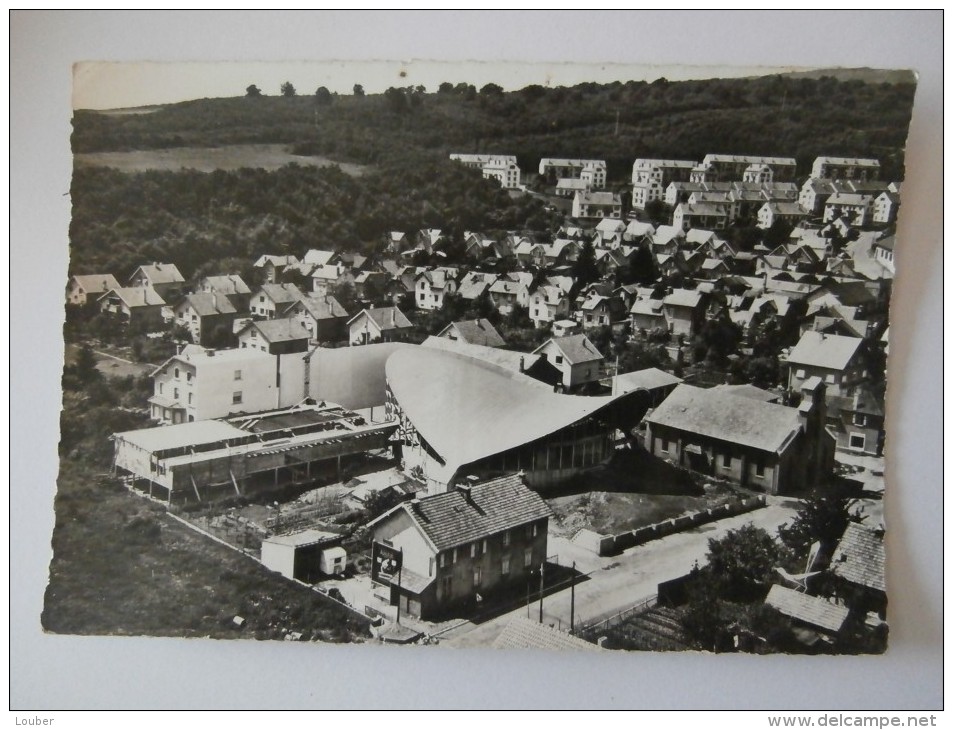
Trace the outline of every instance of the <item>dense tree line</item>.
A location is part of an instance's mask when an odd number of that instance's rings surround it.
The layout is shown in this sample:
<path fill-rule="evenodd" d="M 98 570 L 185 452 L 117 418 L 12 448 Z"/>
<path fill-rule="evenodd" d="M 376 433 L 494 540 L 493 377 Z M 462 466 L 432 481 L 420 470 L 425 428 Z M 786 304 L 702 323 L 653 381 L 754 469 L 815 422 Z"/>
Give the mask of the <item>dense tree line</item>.
<path fill-rule="evenodd" d="M 525 227 L 548 231 L 558 223 L 556 215 L 546 210 L 538 199 L 510 196 L 493 181 L 483 179 L 480 172 L 434 156 L 407 154 L 402 163 L 387 163 L 359 177 L 349 176 L 336 167 L 289 166 L 276 170 L 247 169 L 207 173 L 156 171 L 127 174 L 104 168 L 79 168 L 72 181 L 71 270 L 79 273 L 108 272 L 127 277 L 140 264 L 155 261 L 175 262 L 186 277 L 211 273 L 207 261 L 240 258 L 243 267 L 263 253 L 302 255 L 309 247 L 372 253 L 379 249 L 388 230 L 412 232 L 422 228 L 441 228 L 461 242 L 464 230 L 503 231 Z"/>
<path fill-rule="evenodd" d="M 607 159 L 610 178 L 626 179 L 634 156 L 700 160 L 708 152 L 794 156 L 805 176 L 814 158 L 822 154 L 878 157 L 882 162 L 885 179 L 902 179 L 903 151 L 915 90 L 913 83 L 869 83 L 859 80 L 840 81 L 832 77 L 804 78 L 776 75 L 759 78 L 611 83 L 549 88 L 534 85 L 510 93 L 491 83 L 478 90 L 471 85 L 442 83 L 435 94 L 418 87 L 365 96 L 356 84 L 354 96 L 339 95 L 331 105 L 329 95 L 270 97 L 250 92 L 244 97 L 198 100 L 165 106 L 145 115 L 112 115 L 80 110 L 74 117 L 73 151 L 82 152 L 254 143 L 286 143 L 302 154 L 322 154 L 341 160 L 376 165 L 408 150 L 496 152 L 515 154 L 524 170 L 535 169 L 541 156 L 592 157 Z"/>

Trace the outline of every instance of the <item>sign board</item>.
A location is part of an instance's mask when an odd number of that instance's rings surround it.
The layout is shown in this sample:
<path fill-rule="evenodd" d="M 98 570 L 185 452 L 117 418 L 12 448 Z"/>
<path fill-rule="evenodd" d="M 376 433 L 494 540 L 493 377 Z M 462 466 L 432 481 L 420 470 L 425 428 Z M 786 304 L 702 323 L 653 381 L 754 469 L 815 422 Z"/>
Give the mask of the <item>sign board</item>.
<path fill-rule="evenodd" d="M 401 560 L 402 556 L 399 550 L 375 541 L 372 544 L 372 561 L 371 576 L 372 580 L 376 582 L 390 584 L 398 575 L 401 565 Z"/>

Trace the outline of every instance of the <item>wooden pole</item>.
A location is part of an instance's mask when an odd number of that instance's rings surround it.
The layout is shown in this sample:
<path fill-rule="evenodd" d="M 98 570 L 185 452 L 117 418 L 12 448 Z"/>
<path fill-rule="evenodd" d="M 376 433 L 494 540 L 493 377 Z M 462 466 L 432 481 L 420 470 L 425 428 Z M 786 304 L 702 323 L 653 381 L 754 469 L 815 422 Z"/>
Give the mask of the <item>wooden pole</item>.
<path fill-rule="evenodd" d="M 575 602 L 574 595 L 575 573 L 575 560 L 572 564 L 571 583 L 571 605 L 570 626 L 569 630 L 570 634 L 574 634 L 574 622 Z"/>
<path fill-rule="evenodd" d="M 401 601 L 402 570 L 403 562 L 403 549 L 401 548 L 399 553 L 400 559 L 398 569 L 398 594 L 397 615 L 396 622 L 398 626 L 400 623 Z"/>
<path fill-rule="evenodd" d="M 545 556 L 544 560 L 541 564 L 540 571 L 540 585 L 539 608 L 539 623 L 541 624 L 543 621 L 543 598 L 544 582 L 544 578 Z"/>

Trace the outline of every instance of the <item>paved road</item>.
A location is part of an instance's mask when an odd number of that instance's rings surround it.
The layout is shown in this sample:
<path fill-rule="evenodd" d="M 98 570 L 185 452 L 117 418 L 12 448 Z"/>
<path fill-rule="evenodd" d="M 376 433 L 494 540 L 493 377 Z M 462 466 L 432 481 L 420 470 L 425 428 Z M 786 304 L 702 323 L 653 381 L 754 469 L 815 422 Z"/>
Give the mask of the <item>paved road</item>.
<path fill-rule="evenodd" d="M 550 537 L 549 555 L 558 554 L 560 565 L 576 563 L 577 570 L 587 574 L 589 579 L 576 585 L 576 623 L 590 623 L 613 615 L 656 593 L 658 583 L 678 577 L 688 572 L 696 561 L 704 565 L 709 539 L 722 537 L 727 531 L 738 528 L 749 522 L 774 534 L 778 526 L 791 520 L 799 504 L 793 500 L 770 498 L 766 508 L 698 527 L 632 548 L 618 556 L 601 558 L 562 538 Z M 489 646 L 513 617 L 528 615 L 525 606 L 480 625 L 466 623 L 440 636 L 440 643 L 450 647 Z M 570 617 L 570 591 L 568 587 L 544 598 L 544 622 L 568 628 Z M 538 602 L 529 607 L 529 615 L 534 619 L 538 617 Z"/>

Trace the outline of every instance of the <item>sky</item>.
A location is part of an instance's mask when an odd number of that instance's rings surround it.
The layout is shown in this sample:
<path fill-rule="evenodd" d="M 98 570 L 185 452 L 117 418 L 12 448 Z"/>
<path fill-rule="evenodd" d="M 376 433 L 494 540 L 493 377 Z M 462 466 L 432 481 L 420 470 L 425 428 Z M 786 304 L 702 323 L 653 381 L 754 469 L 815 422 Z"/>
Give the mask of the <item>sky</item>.
<path fill-rule="evenodd" d="M 799 70 L 795 67 L 692 66 L 556 63 L 450 62 L 419 61 L 397 62 L 377 61 L 272 62 L 83 62 L 73 65 L 73 109 L 113 109 L 172 103 L 191 99 L 242 96 L 249 85 L 256 84 L 265 95 L 279 95 L 281 84 L 289 80 L 300 94 L 312 94 L 320 85 L 340 94 L 351 94 L 355 84 L 362 84 L 366 93 L 380 93 L 392 86 L 422 85 L 434 92 L 441 82 L 467 82 L 479 88 L 490 81 L 512 91 L 531 84 L 571 86 L 578 83 L 641 80 L 651 81 L 663 76 L 670 80 L 719 77 L 732 77 Z"/>

